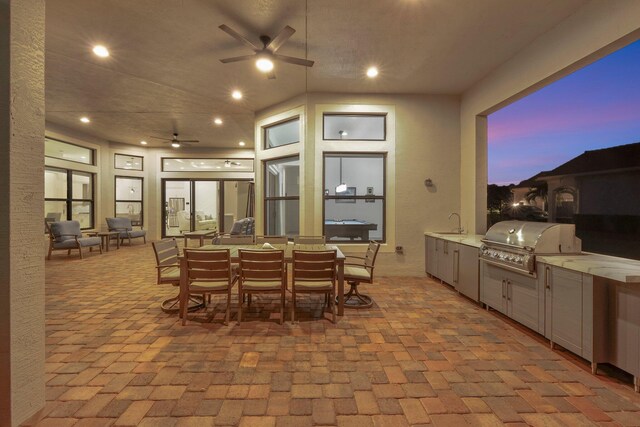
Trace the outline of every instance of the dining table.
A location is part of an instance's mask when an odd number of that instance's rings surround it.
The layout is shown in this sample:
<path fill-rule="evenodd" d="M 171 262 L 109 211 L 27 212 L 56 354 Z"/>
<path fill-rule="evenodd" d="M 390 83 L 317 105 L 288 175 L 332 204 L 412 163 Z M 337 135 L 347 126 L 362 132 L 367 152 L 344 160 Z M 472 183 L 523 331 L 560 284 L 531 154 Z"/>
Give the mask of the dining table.
<path fill-rule="evenodd" d="M 337 295 L 338 307 L 337 314 L 343 317 L 344 311 L 344 272 L 345 256 L 338 246 L 330 244 L 294 244 L 290 242 L 287 244 L 269 244 L 269 247 L 262 244 L 238 245 L 204 245 L 196 250 L 212 250 L 229 249 L 230 253 L 231 262 L 235 263 L 239 263 L 239 251 L 243 249 L 252 250 L 271 250 L 275 249 L 284 250 L 284 255 L 286 263 L 291 263 L 293 259 L 293 250 L 317 251 L 336 250 L 337 272 Z M 180 318 L 182 315 L 182 307 L 188 300 L 187 287 L 188 276 L 186 258 L 182 255 L 179 256 L 180 276 Z"/>

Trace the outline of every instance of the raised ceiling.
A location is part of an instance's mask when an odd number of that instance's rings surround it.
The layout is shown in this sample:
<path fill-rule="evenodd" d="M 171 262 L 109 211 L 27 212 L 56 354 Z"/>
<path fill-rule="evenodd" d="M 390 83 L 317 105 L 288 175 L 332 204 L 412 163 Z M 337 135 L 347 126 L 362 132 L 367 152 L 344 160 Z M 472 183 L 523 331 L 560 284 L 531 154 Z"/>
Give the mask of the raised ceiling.
<path fill-rule="evenodd" d="M 460 94 L 534 40 L 576 11 L 585 0 L 368 0 L 273 0 L 113 0 L 109 1 L 57 0 L 46 3 L 46 117 L 49 122 L 112 141 L 138 145 L 140 140 L 148 140 L 151 146 L 161 146 L 151 136 L 170 138 L 175 131 L 184 139 L 199 139 L 204 147 L 237 147 L 240 139 L 253 146 L 254 112 L 305 92 L 443 94 Z M 265 79 L 250 61 L 222 65 L 220 58 L 249 54 L 250 50 L 217 28 L 225 23 L 258 45 L 260 34 L 275 35 L 287 24 L 298 30 L 278 53 L 315 60 L 313 68 L 276 63 L 276 80 Z M 90 53 L 93 44 L 105 44 L 112 55 L 103 60 Z M 374 80 L 364 77 L 368 65 L 378 65 L 381 74 Z M 235 87 L 243 91 L 244 97 L 240 102 L 231 100 L 230 93 Z M 83 114 L 92 118 L 89 125 L 78 121 Z M 222 117 L 223 126 L 212 125 L 213 117 Z"/>

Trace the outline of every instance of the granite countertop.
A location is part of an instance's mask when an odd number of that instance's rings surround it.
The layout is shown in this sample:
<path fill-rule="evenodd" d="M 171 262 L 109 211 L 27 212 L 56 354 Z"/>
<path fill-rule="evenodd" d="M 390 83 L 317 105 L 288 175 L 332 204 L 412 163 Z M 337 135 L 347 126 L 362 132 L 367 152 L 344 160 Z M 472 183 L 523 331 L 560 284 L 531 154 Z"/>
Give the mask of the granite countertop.
<path fill-rule="evenodd" d="M 540 255 L 536 257 L 537 261 L 551 265 L 614 280 L 626 283 L 640 283 L 640 261 L 598 254 L 583 252 L 582 254 L 568 255 Z"/>
<path fill-rule="evenodd" d="M 446 240 L 478 248 L 480 248 L 482 243 L 481 241 L 484 237 L 484 235 L 470 234 L 451 234 L 435 232 L 424 232 L 425 236 L 429 236 L 439 238 Z"/>

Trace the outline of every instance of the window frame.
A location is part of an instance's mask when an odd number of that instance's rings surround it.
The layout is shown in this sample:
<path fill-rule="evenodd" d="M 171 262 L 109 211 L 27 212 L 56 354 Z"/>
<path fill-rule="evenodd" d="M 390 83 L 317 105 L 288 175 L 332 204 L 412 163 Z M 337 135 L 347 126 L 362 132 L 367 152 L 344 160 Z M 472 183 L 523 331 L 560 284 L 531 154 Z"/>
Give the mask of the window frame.
<path fill-rule="evenodd" d="M 387 164 L 388 152 L 339 151 L 323 151 L 322 168 L 322 195 L 323 199 L 322 204 L 322 234 L 326 235 L 325 229 L 326 211 L 326 200 L 355 200 L 357 204 L 357 200 L 382 200 L 382 238 L 377 242 L 382 243 L 387 243 Z M 383 195 L 345 195 L 341 196 L 333 195 L 325 195 L 324 190 L 326 187 L 326 161 L 327 157 L 341 158 L 339 157 L 357 157 L 378 156 L 382 157 L 383 163 Z M 357 241 L 330 241 L 326 241 L 337 244 L 368 244 L 368 242 Z"/>
<path fill-rule="evenodd" d="M 73 146 L 88 150 L 91 158 L 89 162 L 82 162 L 62 157 L 58 157 L 47 155 L 45 154 L 45 157 L 64 161 L 78 164 L 92 166 L 96 166 L 96 150 L 88 147 L 73 143 L 59 139 L 46 136 L 45 137 L 44 145 L 48 139 L 49 140 L 64 144 Z M 45 152 L 46 154 L 46 146 L 45 148 Z"/>
<path fill-rule="evenodd" d="M 128 203 L 133 202 L 137 203 L 139 202 L 141 206 L 140 213 L 140 224 L 132 224 L 133 226 L 137 226 L 144 227 L 144 178 L 142 177 L 133 176 L 115 175 L 114 178 L 114 217 L 117 217 L 117 203 Z M 126 179 L 139 180 L 141 189 L 140 200 L 120 200 L 116 198 L 117 190 L 117 183 L 119 178 Z"/>
<path fill-rule="evenodd" d="M 349 112 L 322 112 L 322 141 L 347 141 L 351 142 L 358 141 L 374 141 L 378 142 L 383 141 L 387 141 L 387 119 L 388 113 L 384 112 L 385 113 L 365 112 L 367 113 Z M 383 135 L 382 139 L 353 139 L 327 138 L 325 132 L 325 121 L 327 116 L 336 116 L 359 117 L 383 117 Z"/>
<path fill-rule="evenodd" d="M 262 127 L 262 135 L 263 145 L 262 149 L 265 151 L 300 143 L 301 139 L 301 135 L 300 126 L 301 119 L 300 115 L 294 115 L 296 116 L 291 116 L 279 121 L 274 122 Z M 268 147 L 267 144 L 268 139 L 267 136 L 267 129 L 290 122 L 294 121 L 298 121 L 298 140 L 290 143 L 278 145 L 273 147 Z"/>
<path fill-rule="evenodd" d="M 65 202 L 67 214 L 65 220 L 73 220 L 73 202 L 90 202 L 90 216 L 89 214 L 90 223 L 89 227 L 80 228 L 83 230 L 95 229 L 95 181 L 96 174 L 92 172 L 49 166 L 45 166 L 45 170 L 51 170 L 66 173 L 67 193 L 67 198 L 48 198 L 45 196 L 44 201 Z M 91 199 L 79 198 L 73 198 L 73 173 L 85 174 L 90 176 L 91 186 Z"/>
<path fill-rule="evenodd" d="M 286 159 L 297 159 L 299 163 L 299 167 L 301 166 L 300 161 L 300 154 L 294 154 L 292 155 L 287 155 L 265 159 L 262 160 L 263 177 L 263 226 L 264 234 L 267 234 L 267 218 L 268 220 L 267 210 L 268 202 L 277 201 L 296 200 L 300 203 L 300 188 L 298 190 L 298 196 L 267 196 L 267 187 L 268 183 L 267 178 L 268 169 L 266 163 Z M 298 217 L 300 214 L 300 205 L 298 211 Z M 297 178 L 300 179 L 300 174 Z"/>
<path fill-rule="evenodd" d="M 174 173 L 251 173 L 255 172 L 255 159 L 247 157 L 238 158 L 236 157 L 204 157 L 200 158 L 194 157 L 161 157 L 160 162 L 161 172 Z M 187 170 L 170 170 L 165 169 L 165 160 L 180 160 L 189 161 L 196 160 L 201 161 L 210 160 L 217 161 L 215 160 L 228 161 L 251 161 L 251 170 L 235 170 L 231 168 L 212 169 L 202 170 L 195 170 L 191 169 Z M 212 178 L 215 179 L 222 179 L 220 178 Z"/>

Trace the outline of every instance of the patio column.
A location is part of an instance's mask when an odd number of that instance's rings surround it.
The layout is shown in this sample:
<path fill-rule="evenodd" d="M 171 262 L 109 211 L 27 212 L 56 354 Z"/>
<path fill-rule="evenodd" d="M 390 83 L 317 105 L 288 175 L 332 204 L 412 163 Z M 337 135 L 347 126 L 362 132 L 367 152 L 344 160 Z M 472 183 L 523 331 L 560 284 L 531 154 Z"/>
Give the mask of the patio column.
<path fill-rule="evenodd" d="M 43 407 L 45 402 L 44 372 L 45 350 L 43 201 L 44 195 L 44 130 L 45 126 L 44 81 L 44 33 L 45 9 L 44 0 L 0 0 L 0 194 L 2 198 L 0 205 L 0 426 L 17 426 Z"/>

